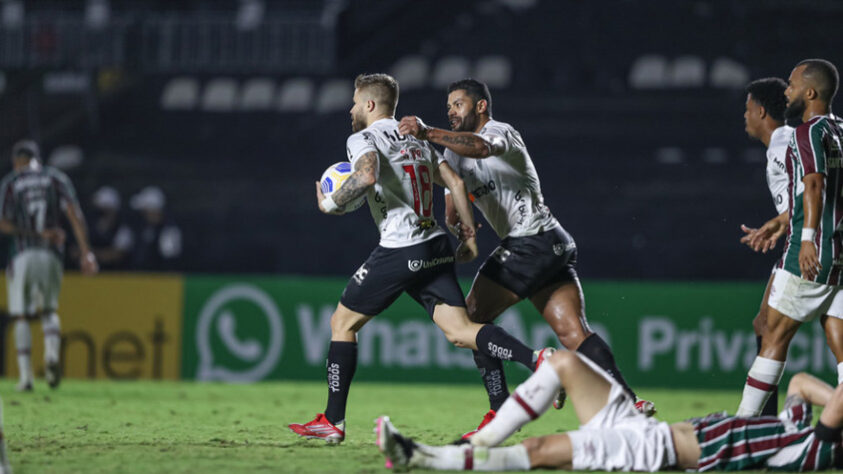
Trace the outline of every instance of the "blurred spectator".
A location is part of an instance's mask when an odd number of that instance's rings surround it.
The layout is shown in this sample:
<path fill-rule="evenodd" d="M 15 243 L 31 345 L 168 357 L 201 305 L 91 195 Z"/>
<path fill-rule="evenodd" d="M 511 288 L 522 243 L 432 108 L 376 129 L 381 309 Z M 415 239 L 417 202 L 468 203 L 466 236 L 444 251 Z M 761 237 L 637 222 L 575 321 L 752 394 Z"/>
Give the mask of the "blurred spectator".
<path fill-rule="evenodd" d="M 92 250 L 103 269 L 120 270 L 129 269 L 131 253 L 134 244 L 134 235 L 121 212 L 121 199 L 117 190 L 109 186 L 103 186 L 96 191 L 92 198 L 93 212 L 90 221 L 90 237 Z"/>
<path fill-rule="evenodd" d="M 137 240 L 134 250 L 133 259 L 133 267 L 140 270 L 157 271 L 178 270 L 182 251 L 182 236 L 180 228 L 173 223 L 165 213 L 166 198 L 162 190 L 155 186 L 148 186 L 131 198 L 131 207 L 139 212 L 141 220 L 136 232 Z"/>

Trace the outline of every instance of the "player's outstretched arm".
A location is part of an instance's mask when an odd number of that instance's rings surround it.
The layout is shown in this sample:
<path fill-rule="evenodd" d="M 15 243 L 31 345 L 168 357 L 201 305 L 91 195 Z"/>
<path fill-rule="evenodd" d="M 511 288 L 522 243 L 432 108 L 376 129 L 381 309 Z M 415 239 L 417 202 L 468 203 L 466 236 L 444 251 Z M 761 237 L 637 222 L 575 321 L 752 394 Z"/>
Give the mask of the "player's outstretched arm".
<path fill-rule="evenodd" d="M 460 225 L 460 238 L 462 242 L 457 250 L 457 259 L 461 262 L 465 262 L 470 261 L 477 257 L 478 253 L 477 245 L 475 235 L 475 223 L 472 210 L 471 205 L 468 199 L 464 182 L 453 170 L 447 162 L 444 161 L 437 167 L 434 179 L 437 183 L 446 187 L 449 189 L 454 208 L 459 217 Z"/>
<path fill-rule="evenodd" d="M 403 135 L 411 135 L 421 140 L 426 140 L 445 147 L 461 156 L 471 158 L 485 158 L 503 153 L 507 145 L 501 137 L 486 137 L 470 132 L 456 132 L 427 126 L 420 118 L 413 116 L 402 117 L 399 127 L 399 132 Z"/>
<path fill-rule="evenodd" d="M 820 173 L 813 173 L 803 176 L 803 181 L 805 189 L 803 195 L 804 223 L 801 239 L 802 243 L 799 254 L 799 264 L 803 279 L 813 280 L 822 268 L 818 258 L 817 248 L 814 243 L 814 239 L 823 208 L 822 198 L 825 176 Z"/>
<path fill-rule="evenodd" d="M 77 203 L 69 203 L 65 208 L 65 213 L 70 224 L 80 250 L 80 268 L 83 274 L 90 275 L 95 274 L 100 270 L 94 253 L 91 251 L 89 243 L 87 229 L 84 217 Z"/>
<path fill-rule="evenodd" d="M 357 160 L 355 164 L 355 170 L 335 193 L 328 197 L 324 197 L 320 187 L 319 182 L 317 182 L 317 201 L 320 211 L 329 214 L 342 214 L 345 205 L 353 201 L 367 192 L 369 188 L 376 183 L 378 176 L 378 156 L 376 152 L 372 151 L 366 153 Z"/>

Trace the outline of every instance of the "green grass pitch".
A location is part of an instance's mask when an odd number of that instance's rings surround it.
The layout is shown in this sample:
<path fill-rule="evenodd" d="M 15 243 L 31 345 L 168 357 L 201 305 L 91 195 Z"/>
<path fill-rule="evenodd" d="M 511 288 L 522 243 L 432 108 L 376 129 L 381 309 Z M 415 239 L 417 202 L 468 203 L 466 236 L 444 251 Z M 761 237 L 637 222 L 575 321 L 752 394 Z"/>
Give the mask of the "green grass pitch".
<path fill-rule="evenodd" d="M 240 385 L 181 382 L 118 382 L 65 380 L 58 390 L 50 390 L 39 380 L 33 393 L 15 393 L 13 379 L 0 379 L 5 430 L 12 466 L 15 473 L 244 473 L 255 472 L 326 473 L 386 473 L 384 462 L 373 443 L 373 419 L 387 413 L 400 430 L 426 443 L 448 443 L 478 423 L 488 407 L 482 385 L 450 385 L 354 383 L 349 401 L 346 442 L 338 446 L 327 446 L 322 441 L 298 439 L 286 426 L 289 422 L 305 422 L 324 409 L 327 388 L 323 382 L 280 382 Z M 655 390 L 640 390 L 640 395 L 656 402 L 660 418 L 670 422 L 719 410 L 735 410 L 740 392 Z M 532 436 L 576 428 L 575 415 L 569 406 L 558 412 L 553 410 L 512 437 L 511 443 Z"/>

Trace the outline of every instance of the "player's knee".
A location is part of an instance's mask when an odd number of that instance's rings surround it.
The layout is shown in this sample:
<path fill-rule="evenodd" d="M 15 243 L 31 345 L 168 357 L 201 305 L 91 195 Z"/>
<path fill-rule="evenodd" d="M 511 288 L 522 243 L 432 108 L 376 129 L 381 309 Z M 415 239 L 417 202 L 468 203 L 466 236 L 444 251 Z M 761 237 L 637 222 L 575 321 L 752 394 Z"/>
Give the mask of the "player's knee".
<path fill-rule="evenodd" d="M 564 381 L 564 374 L 571 371 L 579 361 L 578 357 L 576 356 L 574 352 L 565 350 L 560 350 L 555 352 L 550 356 L 548 357 L 547 361 L 561 377 Z"/>
<path fill-rule="evenodd" d="M 347 312 L 343 312 L 338 310 L 332 316 L 330 321 L 332 334 L 335 335 L 339 334 L 356 333 L 359 328 L 359 324 L 356 318 L 350 316 Z"/>
<path fill-rule="evenodd" d="M 535 437 L 533 438 L 528 438 L 522 442 L 527 451 L 528 456 L 532 462 L 535 458 L 537 460 L 540 456 L 541 451 L 545 441 L 543 437 Z"/>

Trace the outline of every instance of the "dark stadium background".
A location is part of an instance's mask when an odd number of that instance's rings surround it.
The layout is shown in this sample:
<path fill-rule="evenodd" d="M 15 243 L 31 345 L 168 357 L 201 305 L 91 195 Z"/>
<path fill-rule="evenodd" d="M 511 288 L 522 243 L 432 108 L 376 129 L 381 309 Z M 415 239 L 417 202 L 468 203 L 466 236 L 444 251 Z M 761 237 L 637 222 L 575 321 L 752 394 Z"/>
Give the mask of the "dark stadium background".
<path fill-rule="evenodd" d="M 119 189 L 124 200 L 151 183 L 165 190 L 171 219 L 181 227 L 186 245 L 178 270 L 188 272 L 268 273 L 348 276 L 359 266 L 378 239 L 367 209 L 342 217 L 323 216 L 316 208 L 313 183 L 328 164 L 345 159 L 344 142 L 350 131 L 348 87 L 359 72 L 405 72 L 398 114 L 416 114 L 435 126 L 446 126 L 443 85 L 449 73 L 476 75 L 482 63 L 492 78 L 494 118 L 513 124 L 523 135 L 539 173 L 546 202 L 579 244 L 579 272 L 585 278 L 674 279 L 753 279 L 763 281 L 776 255 L 758 256 L 738 244 L 740 224 L 758 225 L 775 213 L 764 179 L 764 149 L 743 132 L 744 83 L 763 76 L 787 77 L 796 61 L 819 56 L 843 66 L 840 35 L 843 1 L 618 1 L 596 2 L 550 0 L 438 1 L 313 0 L 309 1 L 66 1 L 0 1 L 0 147 L 6 172 L 11 143 L 28 135 L 40 141 L 47 155 L 63 146 L 79 147 L 84 160 L 70 172 L 85 207 L 96 188 L 107 183 Z M 492 250 L 497 238 L 487 228 L 482 233 L 481 256 Z M 282 100 L 285 87 L 312 91 L 309 101 L 294 94 Z M 479 261 L 460 268 L 461 275 L 472 275 Z"/>

